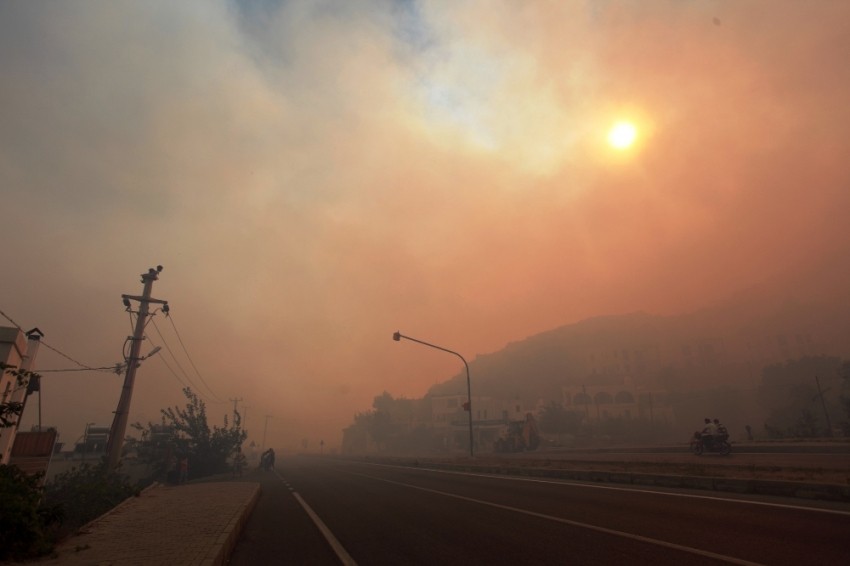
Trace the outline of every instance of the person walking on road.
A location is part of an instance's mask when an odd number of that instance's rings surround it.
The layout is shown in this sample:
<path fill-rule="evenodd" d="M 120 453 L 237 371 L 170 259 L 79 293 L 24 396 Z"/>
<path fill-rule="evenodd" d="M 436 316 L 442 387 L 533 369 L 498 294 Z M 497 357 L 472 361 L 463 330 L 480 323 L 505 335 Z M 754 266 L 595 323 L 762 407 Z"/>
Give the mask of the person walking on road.
<path fill-rule="evenodd" d="M 275 458 L 274 449 L 270 448 L 262 454 L 260 462 L 261 466 L 264 470 L 268 471 L 274 468 Z"/>

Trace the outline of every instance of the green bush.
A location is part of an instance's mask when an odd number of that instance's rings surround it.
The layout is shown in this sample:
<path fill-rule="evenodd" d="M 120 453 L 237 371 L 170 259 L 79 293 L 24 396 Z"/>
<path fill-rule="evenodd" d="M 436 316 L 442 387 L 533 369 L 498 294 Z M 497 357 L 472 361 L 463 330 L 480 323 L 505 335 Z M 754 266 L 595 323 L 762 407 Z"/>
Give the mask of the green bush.
<path fill-rule="evenodd" d="M 31 558 L 49 553 L 53 548 L 56 538 L 56 532 L 53 527 L 62 521 L 62 508 L 55 505 L 45 505 L 42 500 L 43 490 L 40 482 L 44 474 L 28 475 L 13 465 L 0 465 L 0 560 Z"/>
<path fill-rule="evenodd" d="M 46 486 L 45 498 L 50 504 L 60 506 L 66 511 L 59 536 L 65 536 L 72 533 L 85 524 L 110 510 L 129 497 L 139 494 L 139 487 L 130 483 L 126 476 L 108 469 L 105 461 L 94 465 L 85 464 L 58 475 Z"/>

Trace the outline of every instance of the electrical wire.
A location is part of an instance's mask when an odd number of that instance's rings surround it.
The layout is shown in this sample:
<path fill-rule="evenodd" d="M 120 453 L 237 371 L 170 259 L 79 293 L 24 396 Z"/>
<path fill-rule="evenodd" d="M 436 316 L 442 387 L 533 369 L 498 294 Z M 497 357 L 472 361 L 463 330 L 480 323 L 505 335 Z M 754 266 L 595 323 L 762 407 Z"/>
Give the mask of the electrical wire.
<path fill-rule="evenodd" d="M 171 356 L 174 362 L 182 374 L 195 390 L 198 395 L 205 399 L 207 398 L 194 383 L 188 374 L 184 369 L 174 354 L 168 342 L 162 334 L 152 316 L 151 321 L 164 346 Z"/>
<path fill-rule="evenodd" d="M 64 353 L 42 340 L 40 340 L 41 345 L 53 351 L 83 369 L 93 371 L 97 371 L 98 369 L 86 364 L 84 364 Z M 0 314 L 22 332 L 24 332 L 23 328 L 9 316 L 0 309 Z"/>
<path fill-rule="evenodd" d="M 42 340 L 41 345 L 53 351 L 68 360 L 84 369 L 89 370 L 97 370 L 94 367 L 84 364 L 65 354 Z"/>
<path fill-rule="evenodd" d="M 89 371 L 104 372 L 117 372 L 122 365 L 95 367 L 82 363 L 42 340 L 40 344 L 80 367 L 74 368 L 39 370 L 39 373 L 55 373 Z M 195 384 L 177 359 L 155 322 L 152 314 L 144 327 L 152 322 L 165 347 L 186 380 L 185 382 L 161 355 L 160 358 L 174 378 L 184 387 L 192 386 L 202 398 L 207 398 Z M 225 403 L 211 388 L 200 373 L 190 355 L 170 315 L 168 317 L 183 350 L 198 378 L 212 396 L 215 403 Z M 22 332 L 24 332 L 23 328 L 17 322 L 0 309 L 0 315 Z M 129 337 L 123 344 L 122 353 L 125 363 L 128 359 L 128 346 L 133 338 Z M 134 311 L 128 309 L 131 332 L 135 332 Z"/>
<path fill-rule="evenodd" d="M 20 330 L 23 331 L 22 327 L 4 312 L 0 309 L 0 315 L 1 315 L 7 320 Z"/>
<path fill-rule="evenodd" d="M 163 356 L 158 356 L 159 358 L 169 371 L 176 380 L 181 384 L 182 388 L 187 388 L 189 387 L 177 374 L 171 367 L 168 363 Z M 149 342 L 155 346 L 157 345 L 152 341 Z"/>
<path fill-rule="evenodd" d="M 186 356 L 198 377 L 213 397 L 220 403 L 224 402 L 210 387 L 204 379 L 193 361 L 187 350 L 178 330 L 177 329 L 172 317 L 169 313 L 167 317 L 170 322 Z"/>
<path fill-rule="evenodd" d="M 180 384 L 182 388 L 191 388 L 197 390 L 197 386 L 193 383 L 186 372 L 182 367 L 156 324 L 154 320 L 155 313 L 151 313 L 148 320 L 145 324 L 145 330 L 152 321 L 157 333 L 162 341 L 164 347 L 168 351 L 176 365 L 187 379 L 183 380 L 162 355 L 158 357 L 175 380 Z M 135 333 L 135 326 L 138 319 L 138 312 L 128 309 L 131 333 Z M 128 347 L 132 341 L 132 335 L 125 340 L 123 347 L 123 355 L 126 362 L 129 358 Z M 145 334 L 144 339 L 147 339 L 152 346 L 159 346 Z M 206 397 L 199 391 L 199 395 L 203 398 Z"/>
<path fill-rule="evenodd" d="M 93 371 L 102 372 L 114 372 L 117 365 L 115 366 L 104 367 L 90 368 L 77 368 L 55 369 L 48 369 L 44 370 L 40 369 L 37 373 L 52 373 L 75 372 Z"/>

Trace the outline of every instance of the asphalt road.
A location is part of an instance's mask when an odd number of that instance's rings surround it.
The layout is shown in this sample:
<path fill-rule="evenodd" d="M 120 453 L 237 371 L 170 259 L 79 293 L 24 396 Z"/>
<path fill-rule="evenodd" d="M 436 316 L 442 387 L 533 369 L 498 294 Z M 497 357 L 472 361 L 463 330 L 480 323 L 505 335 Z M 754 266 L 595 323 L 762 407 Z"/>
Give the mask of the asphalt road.
<path fill-rule="evenodd" d="M 319 458 L 283 458 L 274 472 L 253 471 L 247 479 L 262 481 L 263 494 L 232 556 L 231 564 L 395 564 L 704 564 L 733 563 L 842 565 L 847 563 L 850 504 L 821 510 L 815 503 L 797 500 L 734 497 L 622 487 L 442 472 Z"/>

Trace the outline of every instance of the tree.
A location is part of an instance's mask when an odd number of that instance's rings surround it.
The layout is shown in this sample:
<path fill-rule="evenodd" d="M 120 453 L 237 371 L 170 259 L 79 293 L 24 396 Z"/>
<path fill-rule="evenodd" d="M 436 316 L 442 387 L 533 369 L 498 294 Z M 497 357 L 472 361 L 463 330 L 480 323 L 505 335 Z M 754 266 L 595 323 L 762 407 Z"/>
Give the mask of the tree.
<path fill-rule="evenodd" d="M 796 438 L 808 438 L 817 437 L 819 433 L 818 420 L 811 410 L 803 409 L 800 413 L 791 431 Z"/>
<path fill-rule="evenodd" d="M 43 484 L 44 473 L 29 475 L 14 465 L 0 464 L 0 560 L 31 558 L 49 553 L 60 536 L 69 532 L 112 508 L 138 489 L 130 485 L 126 477 L 108 469 L 103 462 L 91 468 L 87 465 L 59 475 L 45 488 Z M 13 375 L 17 390 L 27 386 L 27 395 L 36 389 L 40 374 L 0 363 L 0 373 Z M 23 402 L 5 402 L 0 405 L 0 429 L 15 426 L 23 410 Z"/>
<path fill-rule="evenodd" d="M 8 373 L 14 377 L 16 385 L 15 390 L 18 390 L 24 387 L 29 387 L 30 383 L 36 383 L 41 376 L 37 373 L 25 370 L 19 369 L 13 366 L 0 362 L 0 374 L 4 374 Z M 23 410 L 24 404 L 20 402 L 9 402 L 0 403 L 0 428 L 7 428 L 15 425 Z"/>
<path fill-rule="evenodd" d="M 150 471 L 150 480 L 167 481 L 169 469 L 172 461 L 176 461 L 177 445 L 177 438 L 172 427 L 161 424 L 157 425 L 152 423 L 144 426 L 137 422 L 129 425 L 140 432 L 140 439 L 128 438 L 125 445 L 125 450 L 136 453 L 139 459 L 146 463 Z"/>
<path fill-rule="evenodd" d="M 133 482 L 124 474 L 109 468 L 106 461 L 104 459 L 93 465 L 87 463 L 59 474 L 45 486 L 44 500 L 54 507 L 62 510 L 63 521 L 58 536 L 65 536 L 74 532 L 85 524 L 110 510 L 126 499 L 139 493 L 141 485 Z"/>
<path fill-rule="evenodd" d="M 206 404 L 187 386 L 182 390 L 187 399 L 185 407 L 181 409 L 177 406 L 161 410 L 164 425 L 160 426 L 149 423 L 146 429 L 137 423 L 133 427 L 142 432 L 141 448 L 156 448 L 152 445 L 156 443 L 161 447 L 169 447 L 172 451 L 168 456 L 184 455 L 188 457 L 190 477 L 200 477 L 229 471 L 229 458 L 235 454 L 247 437 L 247 433 L 241 428 L 241 415 L 235 411 L 232 425 L 225 414 L 223 426 L 210 426 L 207 419 Z M 146 453 L 140 452 L 140 456 L 145 457 L 151 464 L 157 464 L 163 456 L 162 451 L 150 450 Z"/>
<path fill-rule="evenodd" d="M 430 415 L 430 401 L 401 398 L 394 398 L 386 391 L 373 398 L 373 410 L 355 414 L 353 423 L 343 430 L 343 451 L 350 454 L 368 452 L 373 442 L 378 452 L 392 451 L 397 453 L 431 449 L 434 445 L 432 432 L 428 427 L 415 424 L 429 419 Z"/>
<path fill-rule="evenodd" d="M 582 419 L 581 413 L 566 410 L 562 404 L 553 401 L 543 408 L 538 419 L 540 430 L 545 433 L 550 434 L 575 434 L 579 432 Z"/>
<path fill-rule="evenodd" d="M 45 554 L 52 550 L 54 538 L 51 528 L 62 520 L 62 510 L 56 506 L 46 505 L 42 502 L 43 489 L 41 483 L 43 474 L 29 475 L 12 465 L 0 465 L 0 561 L 11 559 L 22 559 Z"/>
<path fill-rule="evenodd" d="M 354 417 L 354 422 L 343 430 L 343 436 L 342 449 L 344 453 L 351 454 L 367 453 L 369 448 L 370 435 L 369 430 L 374 413 L 370 411 L 365 413 L 357 413 Z"/>
<path fill-rule="evenodd" d="M 14 465 L 0 464 L 0 561 L 30 558 L 46 554 L 52 550 L 55 539 L 54 526 L 62 521 L 63 511 L 60 506 L 52 505 L 48 506 L 43 501 L 44 490 L 42 486 L 43 473 L 31 475 L 27 474 Z M 22 402 L 5 401 L 0 404 L 0 428 L 10 428 L 16 426 L 25 406 Z M 10 374 L 14 379 L 16 391 L 29 386 L 31 381 L 36 383 L 40 375 L 0 362 L 0 375 Z"/>
<path fill-rule="evenodd" d="M 837 384 L 835 380 L 842 365 L 840 358 L 825 356 L 808 356 L 795 360 L 790 360 L 786 363 L 767 366 L 762 370 L 762 379 L 759 389 L 759 399 L 770 412 L 764 427 L 771 435 L 796 436 L 803 434 L 808 437 L 829 433 L 827 427 L 818 425 L 818 417 L 823 412 L 820 395 L 815 377 L 820 377 L 823 394 L 829 393 L 823 402 L 828 413 L 838 412 L 840 399 L 835 390 Z"/>

